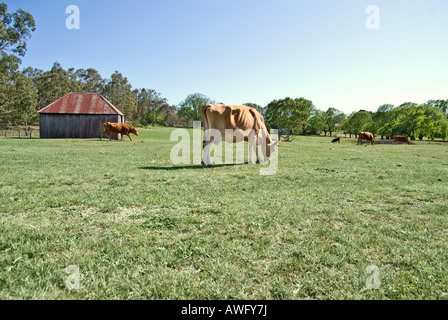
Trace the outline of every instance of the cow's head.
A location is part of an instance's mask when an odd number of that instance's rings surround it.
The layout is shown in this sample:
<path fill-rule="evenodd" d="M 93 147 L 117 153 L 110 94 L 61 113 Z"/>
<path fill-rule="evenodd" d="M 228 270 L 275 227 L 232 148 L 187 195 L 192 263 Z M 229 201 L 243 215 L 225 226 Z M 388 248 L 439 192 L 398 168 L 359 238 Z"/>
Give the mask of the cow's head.
<path fill-rule="evenodd" d="M 139 135 L 136 128 L 132 127 L 130 129 L 130 133 L 132 133 L 136 135 L 137 137 Z"/>
<path fill-rule="evenodd" d="M 261 143 L 261 147 L 265 162 L 266 161 L 270 161 L 271 154 L 274 153 L 280 143 L 280 141 L 276 141 L 269 143 L 269 141 L 270 140 L 266 139 L 265 143 Z"/>

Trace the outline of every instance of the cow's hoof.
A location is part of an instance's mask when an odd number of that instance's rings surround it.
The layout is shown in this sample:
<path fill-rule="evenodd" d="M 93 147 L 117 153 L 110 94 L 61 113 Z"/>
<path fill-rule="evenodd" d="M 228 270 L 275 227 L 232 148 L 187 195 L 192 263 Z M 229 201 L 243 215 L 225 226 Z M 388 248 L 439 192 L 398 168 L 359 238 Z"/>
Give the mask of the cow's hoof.
<path fill-rule="evenodd" d="M 257 159 L 256 164 L 260 164 L 262 163 L 258 160 Z"/>
<path fill-rule="evenodd" d="M 201 163 L 203 168 L 211 167 L 213 165 L 208 165 L 202 161 Z"/>

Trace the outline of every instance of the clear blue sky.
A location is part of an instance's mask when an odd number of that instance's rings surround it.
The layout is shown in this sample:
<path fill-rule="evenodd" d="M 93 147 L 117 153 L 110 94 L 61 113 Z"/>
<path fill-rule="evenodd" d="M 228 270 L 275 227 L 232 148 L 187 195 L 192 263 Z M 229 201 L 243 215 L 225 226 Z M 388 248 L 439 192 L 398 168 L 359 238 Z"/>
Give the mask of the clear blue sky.
<path fill-rule="evenodd" d="M 321 110 L 334 107 L 347 113 L 361 109 L 375 111 L 380 104 L 389 103 L 397 105 L 407 101 L 422 103 L 430 99 L 448 99 L 448 0 L 442 0 L 237 0 L 130 0 L 126 1 L 80 0 L 6 0 L 10 12 L 19 8 L 29 11 L 36 19 L 37 29 L 31 37 L 22 67 L 30 66 L 47 70 L 57 61 L 65 68 L 95 68 L 105 79 L 117 70 L 129 79 L 134 88 L 149 88 L 157 90 L 173 104 L 177 105 L 190 93 L 202 93 L 216 101 L 229 104 L 256 103 L 264 106 L 274 99 L 304 97 L 311 100 Z M 77 5 L 80 10 L 80 30 L 68 30 L 65 23 L 68 16 L 65 12 L 67 5 Z M 366 26 L 368 15 L 365 10 L 371 4 L 380 9 L 380 30 L 369 30 Z"/>

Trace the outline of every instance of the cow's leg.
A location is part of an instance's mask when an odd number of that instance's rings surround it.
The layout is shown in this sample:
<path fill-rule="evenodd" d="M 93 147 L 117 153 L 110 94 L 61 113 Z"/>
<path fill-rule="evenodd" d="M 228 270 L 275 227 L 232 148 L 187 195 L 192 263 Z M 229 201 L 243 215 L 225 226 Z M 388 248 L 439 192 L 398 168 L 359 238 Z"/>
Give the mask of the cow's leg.
<path fill-rule="evenodd" d="M 210 151 L 212 144 L 210 141 L 203 141 L 203 158 L 201 163 L 204 168 L 213 165 L 211 164 Z"/>
<path fill-rule="evenodd" d="M 255 143 L 254 147 L 257 159 L 256 163 L 259 164 L 261 163 L 258 149 L 256 144 Z"/>
<path fill-rule="evenodd" d="M 132 140 L 129 134 L 126 135 L 129 137 L 130 141 L 132 141 Z"/>
<path fill-rule="evenodd" d="M 215 129 L 208 129 L 204 131 L 203 146 L 203 157 L 202 164 L 205 168 L 207 166 L 211 167 L 212 163 L 210 155 L 211 148 L 213 144 L 219 145 L 223 140 L 223 136 L 220 131 L 219 131 Z"/>
<path fill-rule="evenodd" d="M 255 136 L 252 137 L 249 137 L 248 144 L 249 142 L 249 144 L 248 163 L 251 164 L 255 164 L 255 163 L 259 164 L 260 162 L 257 145 L 257 140 Z M 253 159 L 253 153 L 255 153 L 256 157 L 256 162 Z"/>
<path fill-rule="evenodd" d="M 248 154 L 248 163 L 251 164 L 255 164 L 255 161 L 253 161 L 253 152 L 255 151 L 253 145 L 250 145 L 249 151 Z"/>

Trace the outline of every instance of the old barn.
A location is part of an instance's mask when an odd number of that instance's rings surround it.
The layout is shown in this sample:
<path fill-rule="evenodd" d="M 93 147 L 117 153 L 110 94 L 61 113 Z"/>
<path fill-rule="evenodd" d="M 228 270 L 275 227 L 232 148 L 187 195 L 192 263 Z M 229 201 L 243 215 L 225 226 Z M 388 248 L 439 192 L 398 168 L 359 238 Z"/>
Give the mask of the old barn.
<path fill-rule="evenodd" d="M 98 93 L 69 93 L 47 106 L 38 111 L 40 119 L 40 138 L 97 138 L 101 136 L 104 122 L 111 122 L 124 123 L 124 114 Z M 112 139 L 121 139 L 120 134 L 112 134 Z"/>

